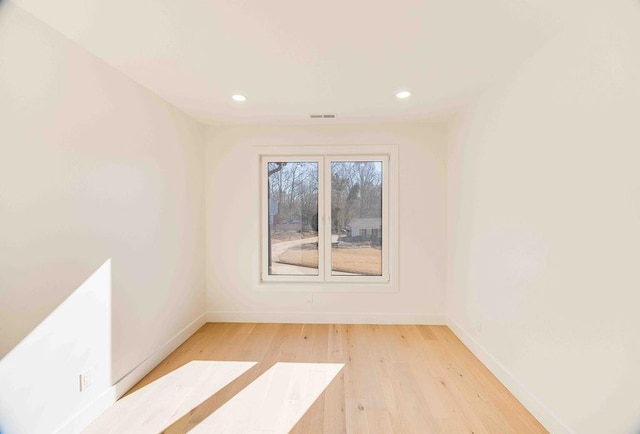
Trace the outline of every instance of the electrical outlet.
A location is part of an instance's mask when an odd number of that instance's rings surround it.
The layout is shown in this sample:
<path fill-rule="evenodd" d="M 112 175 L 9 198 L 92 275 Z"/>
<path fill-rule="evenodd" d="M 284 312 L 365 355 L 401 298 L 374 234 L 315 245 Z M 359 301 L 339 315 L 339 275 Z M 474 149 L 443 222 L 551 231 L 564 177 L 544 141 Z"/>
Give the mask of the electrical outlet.
<path fill-rule="evenodd" d="M 309 304 L 313 304 L 314 300 L 313 294 L 308 294 L 307 297 L 307 303 Z"/>
<path fill-rule="evenodd" d="M 85 373 L 80 374 L 80 392 L 84 391 L 85 390 L 91 386 L 91 380 L 92 380 L 91 376 L 91 372 L 90 370 L 88 371 L 83 372 Z"/>

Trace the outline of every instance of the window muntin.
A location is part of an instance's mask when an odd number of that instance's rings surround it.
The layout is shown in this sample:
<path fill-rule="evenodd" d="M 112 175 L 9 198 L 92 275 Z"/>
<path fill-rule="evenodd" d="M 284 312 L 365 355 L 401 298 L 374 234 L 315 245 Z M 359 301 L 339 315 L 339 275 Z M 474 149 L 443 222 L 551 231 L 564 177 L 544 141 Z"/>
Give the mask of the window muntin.
<path fill-rule="evenodd" d="M 388 167 L 389 157 L 385 155 L 313 156 L 261 156 L 262 176 L 262 278 L 262 282 L 299 282 L 389 283 L 389 244 Z M 318 213 L 310 214 L 315 208 Z"/>

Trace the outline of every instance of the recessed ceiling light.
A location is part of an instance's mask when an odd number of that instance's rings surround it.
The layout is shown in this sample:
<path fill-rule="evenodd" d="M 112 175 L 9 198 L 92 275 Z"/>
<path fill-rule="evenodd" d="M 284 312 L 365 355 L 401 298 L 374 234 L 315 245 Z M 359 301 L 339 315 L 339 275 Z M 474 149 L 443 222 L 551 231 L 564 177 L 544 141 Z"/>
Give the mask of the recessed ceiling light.
<path fill-rule="evenodd" d="M 401 91 L 397 93 L 396 96 L 399 99 L 405 99 L 410 97 L 411 96 L 411 92 L 409 91 Z"/>
<path fill-rule="evenodd" d="M 234 94 L 233 96 L 232 94 L 232 99 L 237 102 L 245 102 L 247 99 L 247 97 L 243 95 L 239 94 Z"/>

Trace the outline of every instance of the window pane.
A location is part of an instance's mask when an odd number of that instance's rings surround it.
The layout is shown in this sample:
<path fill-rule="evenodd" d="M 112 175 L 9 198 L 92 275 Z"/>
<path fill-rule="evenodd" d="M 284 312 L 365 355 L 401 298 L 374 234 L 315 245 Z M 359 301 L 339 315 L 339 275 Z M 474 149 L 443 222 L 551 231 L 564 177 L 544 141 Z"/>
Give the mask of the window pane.
<path fill-rule="evenodd" d="M 331 229 L 332 237 L 331 260 L 331 276 L 382 276 L 382 161 L 348 161 L 348 162 L 331 162 Z"/>
<path fill-rule="evenodd" d="M 318 162 L 268 162 L 268 205 L 269 211 L 268 238 L 268 255 L 269 275 L 318 275 Z"/>

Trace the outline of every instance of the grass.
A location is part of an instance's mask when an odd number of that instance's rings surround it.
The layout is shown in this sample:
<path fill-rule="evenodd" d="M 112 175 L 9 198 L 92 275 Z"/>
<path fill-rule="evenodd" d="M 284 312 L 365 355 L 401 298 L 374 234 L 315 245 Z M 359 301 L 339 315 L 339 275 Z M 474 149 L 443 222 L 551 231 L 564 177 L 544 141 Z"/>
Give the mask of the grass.
<path fill-rule="evenodd" d="M 332 271 L 374 276 L 381 275 L 382 265 L 382 254 L 381 250 L 370 247 L 354 248 L 334 248 L 332 250 Z M 286 251 L 278 258 L 277 262 L 291 265 L 295 265 L 313 268 L 318 268 L 318 252 L 316 243 L 310 243 L 299 246 L 292 247 Z"/>

